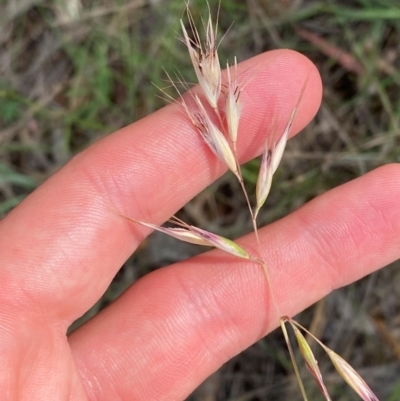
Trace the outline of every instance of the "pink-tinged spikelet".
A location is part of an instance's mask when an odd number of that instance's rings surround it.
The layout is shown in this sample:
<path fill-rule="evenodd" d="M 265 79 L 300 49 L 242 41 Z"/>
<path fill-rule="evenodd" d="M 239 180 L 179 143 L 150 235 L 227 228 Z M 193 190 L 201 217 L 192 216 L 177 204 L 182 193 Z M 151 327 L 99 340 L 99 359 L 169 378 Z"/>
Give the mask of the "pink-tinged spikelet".
<path fill-rule="evenodd" d="M 234 154 L 226 138 L 217 126 L 213 122 L 209 116 L 198 96 L 194 96 L 200 112 L 194 114 L 195 119 L 194 123 L 200 132 L 206 142 L 217 157 L 226 164 L 231 171 L 236 175 L 239 173 Z"/>
<path fill-rule="evenodd" d="M 327 401 L 331 401 L 329 394 L 323 380 L 321 371 L 319 369 L 317 360 L 316 360 L 312 351 L 304 336 L 300 331 L 295 325 L 291 323 L 295 335 L 299 346 L 300 351 L 303 357 L 307 367 L 309 371 L 316 381 L 322 393 Z"/>
<path fill-rule="evenodd" d="M 122 215 L 120 215 L 126 219 L 148 228 L 158 231 L 185 242 L 187 242 L 199 245 L 214 247 L 234 256 L 246 259 L 252 259 L 250 255 L 233 241 L 226 238 L 196 227 L 187 224 L 175 217 L 173 217 L 169 221 L 181 227 L 164 227 L 149 223 L 144 222 Z"/>
<path fill-rule="evenodd" d="M 324 347 L 333 364 L 338 372 L 347 383 L 360 397 L 364 401 L 380 401 L 367 384 L 362 378 L 354 369 L 350 364 L 349 364 L 341 357 L 333 351 L 326 347 Z"/>
<path fill-rule="evenodd" d="M 183 34 L 183 42 L 186 44 L 198 81 L 205 96 L 212 108 L 217 109 L 217 105 L 221 90 L 221 70 L 217 50 L 218 46 L 216 40 L 217 28 L 213 26 L 210 9 L 208 20 L 205 26 L 206 39 L 203 45 L 189 9 L 187 5 L 187 13 L 190 26 L 193 35 L 193 39 L 190 38 L 182 20 L 181 23 Z"/>
<path fill-rule="evenodd" d="M 211 119 L 209 114 L 202 103 L 200 99 L 196 94 L 193 97 L 197 106 L 197 110 L 190 106 L 182 99 L 180 103 L 182 105 L 193 124 L 198 130 L 204 140 L 213 153 L 236 175 L 238 175 L 238 168 L 234 154 L 227 140 L 219 128 Z"/>

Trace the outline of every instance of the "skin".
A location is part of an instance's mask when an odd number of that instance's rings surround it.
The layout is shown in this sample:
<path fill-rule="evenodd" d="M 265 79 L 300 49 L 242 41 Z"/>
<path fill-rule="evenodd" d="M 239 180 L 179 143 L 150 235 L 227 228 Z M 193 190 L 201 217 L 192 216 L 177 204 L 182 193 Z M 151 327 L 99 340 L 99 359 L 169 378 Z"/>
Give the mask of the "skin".
<path fill-rule="evenodd" d="M 180 109 L 173 104 L 101 140 L 71 160 L 0 222 L 0 365 L 0 393 L 4 400 L 89 400 L 93 401 L 144 400 L 182 400 L 222 364 L 276 327 L 278 320 L 260 267 L 215 250 L 154 272 L 138 281 L 110 306 L 67 338 L 65 333 L 69 325 L 97 301 L 123 263 L 150 231 L 119 216 L 114 210 L 144 221 L 159 225 L 226 170 L 210 151 Z M 337 288 L 348 284 L 400 258 L 400 165 L 386 165 L 320 196 L 283 219 L 260 230 L 263 255 L 269 266 L 272 286 L 281 314 L 292 316 Z M 238 146 L 242 163 L 260 153 L 270 120 L 278 121 L 277 132 L 283 129 L 307 76 L 309 80 L 292 131 L 296 134 L 313 118 L 320 104 L 322 88 L 318 71 L 307 58 L 291 50 L 263 54 L 239 65 L 240 76 L 247 84 L 241 95 L 243 110 Z M 254 235 L 249 235 L 236 241 L 250 252 L 256 252 Z"/>

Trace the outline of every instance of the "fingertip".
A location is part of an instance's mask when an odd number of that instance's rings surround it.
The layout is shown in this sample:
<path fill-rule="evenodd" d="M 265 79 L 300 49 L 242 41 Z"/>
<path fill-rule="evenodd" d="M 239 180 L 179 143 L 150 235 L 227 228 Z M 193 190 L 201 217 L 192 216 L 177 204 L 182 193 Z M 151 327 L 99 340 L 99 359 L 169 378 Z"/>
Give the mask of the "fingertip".
<path fill-rule="evenodd" d="M 274 79 L 274 87 L 279 86 L 276 92 L 281 93 L 281 97 L 277 99 L 277 106 L 282 117 L 290 115 L 300 96 L 301 96 L 296 120 L 293 126 L 292 136 L 302 130 L 315 116 L 321 104 L 322 96 L 322 82 L 320 74 L 315 64 L 307 57 L 301 53 L 290 49 L 284 49 L 282 50 L 274 50 L 266 53 L 267 58 L 272 60 L 268 75 Z M 303 85 L 306 85 L 303 94 L 302 93 Z"/>
<path fill-rule="evenodd" d="M 399 184 L 400 182 L 400 163 L 390 163 L 379 167 L 374 171 L 381 172 L 381 177 L 385 179 L 386 180 L 393 181 L 397 184 Z"/>
<path fill-rule="evenodd" d="M 243 114 L 241 120 L 241 127 L 242 136 L 240 145 L 241 149 L 248 149 L 253 156 L 263 148 L 266 137 L 273 131 L 281 135 L 294 109 L 298 104 L 298 108 L 289 137 L 293 136 L 300 132 L 315 116 L 320 106 L 322 97 L 322 84 L 321 77 L 314 63 L 301 53 L 288 49 L 281 49 L 267 52 L 241 63 L 240 68 L 243 75 L 242 80 L 248 83 L 241 94 L 241 100 L 243 107 Z M 250 134 L 255 133 L 256 137 Z"/>

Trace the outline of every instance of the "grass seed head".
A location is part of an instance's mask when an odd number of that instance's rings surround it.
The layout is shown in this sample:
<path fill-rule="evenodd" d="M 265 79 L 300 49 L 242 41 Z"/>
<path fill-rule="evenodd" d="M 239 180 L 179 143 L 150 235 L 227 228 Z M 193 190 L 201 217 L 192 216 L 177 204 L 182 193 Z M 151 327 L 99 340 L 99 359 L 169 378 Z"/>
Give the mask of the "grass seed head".
<path fill-rule="evenodd" d="M 181 23 L 183 34 L 183 41 L 187 46 L 192 63 L 199 83 L 204 94 L 211 106 L 216 109 L 221 90 L 221 71 L 219 59 L 217 51 L 218 46 L 216 40 L 216 27 L 213 26 L 210 9 L 208 20 L 204 27 L 206 36 L 204 46 L 202 43 L 199 34 L 187 5 L 187 14 L 193 38 L 190 38 L 182 19 Z"/>

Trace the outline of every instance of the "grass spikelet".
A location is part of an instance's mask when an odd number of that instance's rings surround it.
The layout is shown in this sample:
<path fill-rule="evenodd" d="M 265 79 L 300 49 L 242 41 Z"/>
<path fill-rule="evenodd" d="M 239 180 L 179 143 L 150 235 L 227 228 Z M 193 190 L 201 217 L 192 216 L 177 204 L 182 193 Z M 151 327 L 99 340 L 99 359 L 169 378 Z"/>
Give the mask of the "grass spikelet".
<path fill-rule="evenodd" d="M 238 168 L 235 156 L 227 140 L 219 129 L 212 121 L 198 96 L 196 94 L 195 99 L 200 111 L 194 114 L 194 123 L 210 148 L 219 159 L 224 162 L 231 171 L 236 175 L 238 175 Z"/>
<path fill-rule="evenodd" d="M 291 323 L 295 335 L 299 346 L 300 351 L 303 357 L 307 367 L 309 371 L 312 375 L 316 381 L 322 393 L 327 401 L 331 401 L 331 399 L 324 383 L 321 372 L 319 368 L 318 364 L 310 347 L 305 338 L 298 328 L 293 324 Z"/>
<path fill-rule="evenodd" d="M 198 81 L 205 96 L 212 108 L 217 109 L 217 105 L 221 90 L 221 71 L 219 59 L 217 51 L 218 46 L 216 41 L 217 29 L 217 24 L 214 28 L 211 16 L 211 12 L 209 7 L 209 13 L 207 22 L 204 27 L 206 38 L 205 43 L 202 44 L 200 37 L 192 16 L 190 11 L 188 3 L 186 7 L 188 19 L 193 38 L 190 38 L 182 20 L 180 21 L 183 33 L 183 41 L 186 45 L 188 49 L 192 64 L 194 68 Z"/>
<path fill-rule="evenodd" d="M 273 172 L 272 165 L 272 151 L 266 150 L 263 154 L 261 159 L 260 170 L 257 178 L 256 191 L 256 208 L 254 214 L 255 218 L 257 217 L 258 213 L 265 202 L 269 194 L 272 183 Z"/>
<path fill-rule="evenodd" d="M 350 364 L 332 350 L 326 346 L 310 332 L 296 321 L 288 317 L 284 317 L 280 320 L 283 322 L 289 322 L 293 328 L 297 339 L 299 339 L 296 333 L 299 329 L 309 334 L 324 350 L 327 353 L 336 369 L 341 376 L 354 391 L 365 401 L 380 401 L 377 397 L 366 383 Z M 303 343 L 300 345 L 300 350 L 304 345 Z M 305 338 L 304 342 L 306 342 Z"/>
<path fill-rule="evenodd" d="M 234 256 L 246 259 L 252 259 L 250 255 L 246 251 L 233 241 L 226 238 L 196 227 L 187 224 L 181 220 L 174 216 L 169 220 L 180 227 L 164 227 L 153 224 L 140 221 L 124 215 L 120 214 L 120 216 L 125 218 L 128 220 L 146 227 L 163 233 L 182 241 L 200 245 L 214 247 Z"/>
<path fill-rule="evenodd" d="M 153 224 L 140 221 L 124 215 L 120 215 L 123 217 L 132 222 L 139 224 L 143 226 L 163 233 L 182 241 L 194 244 L 206 246 L 212 246 L 209 241 L 207 241 L 201 237 L 190 230 L 186 228 L 177 227 L 177 228 L 164 227 Z"/>
<path fill-rule="evenodd" d="M 200 237 L 207 241 L 214 246 L 219 249 L 225 252 L 240 258 L 248 259 L 252 259 L 246 251 L 233 241 L 228 239 L 209 232 L 193 226 L 191 226 L 191 230 Z"/>
<path fill-rule="evenodd" d="M 364 401 L 380 401 L 367 384 L 362 378 L 349 363 L 348 363 L 341 357 L 329 348 L 325 346 L 322 348 L 324 348 L 331 360 L 336 369 L 341 376 L 347 383 L 360 397 Z"/>
<path fill-rule="evenodd" d="M 226 138 L 219 128 L 212 120 L 209 114 L 197 94 L 193 94 L 184 81 L 178 77 L 178 83 L 187 89 L 198 109 L 196 109 L 187 103 L 173 80 L 167 73 L 169 80 L 181 98 L 177 103 L 182 107 L 193 124 L 198 130 L 205 142 L 218 159 L 225 163 L 228 168 L 237 176 L 239 175 L 237 160 Z M 220 121 L 221 119 L 220 115 L 218 112 L 217 116 Z M 162 89 L 160 90 L 169 97 Z"/>
<path fill-rule="evenodd" d="M 238 134 L 239 122 L 241 111 L 241 106 L 239 102 L 240 90 L 237 80 L 237 61 L 235 56 L 234 70 L 231 74 L 231 68 L 227 62 L 227 78 L 228 76 L 227 88 L 225 92 L 225 113 L 228 131 L 228 133 L 232 142 L 235 153 L 236 151 L 236 145 Z"/>

